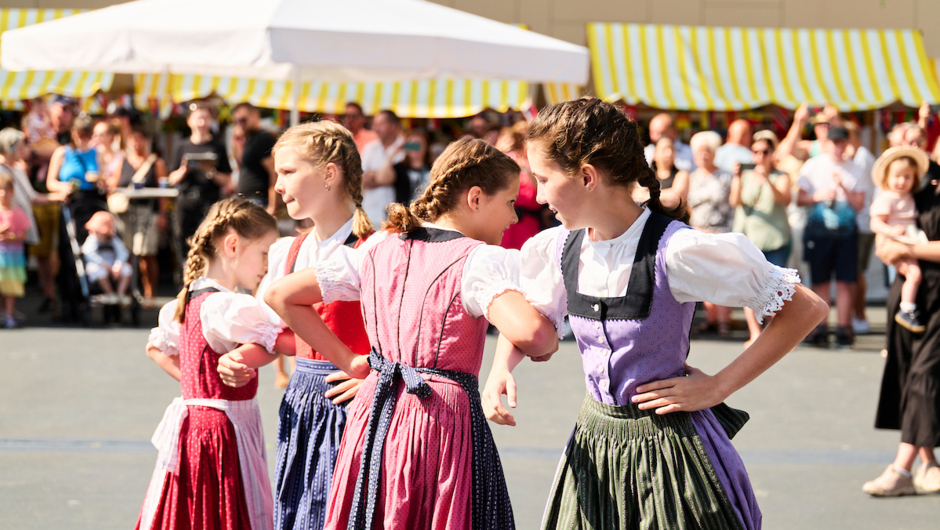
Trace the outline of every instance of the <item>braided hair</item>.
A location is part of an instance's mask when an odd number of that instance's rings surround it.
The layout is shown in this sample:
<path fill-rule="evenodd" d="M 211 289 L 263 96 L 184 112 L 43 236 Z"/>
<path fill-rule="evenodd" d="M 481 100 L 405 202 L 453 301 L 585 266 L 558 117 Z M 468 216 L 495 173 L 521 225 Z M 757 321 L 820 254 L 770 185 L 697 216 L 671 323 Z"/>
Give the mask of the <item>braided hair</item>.
<path fill-rule="evenodd" d="M 460 200 L 461 196 L 475 186 L 479 186 L 486 195 L 491 196 L 507 188 L 514 177 L 519 175 L 520 169 L 517 163 L 494 147 L 481 140 L 464 138 L 451 143 L 434 163 L 430 171 L 430 180 L 422 195 L 408 205 L 393 203 L 388 207 L 389 217 L 383 228 L 392 232 L 409 232 L 421 226 L 421 222 L 432 222 L 455 208 Z"/>
<path fill-rule="evenodd" d="M 300 155 L 322 168 L 331 162 L 341 170 L 346 191 L 355 206 L 352 234 L 359 238 L 369 237 L 374 227 L 362 207 L 362 182 L 363 172 L 360 156 L 351 133 L 341 125 L 330 121 L 320 121 L 300 124 L 290 128 L 281 135 L 271 151 L 275 154 L 278 149 L 289 146 L 296 148 Z"/>
<path fill-rule="evenodd" d="M 183 273 L 183 287 L 178 296 L 177 310 L 174 318 L 180 323 L 184 323 L 186 306 L 189 300 L 190 286 L 200 277 L 206 274 L 210 263 L 216 256 L 218 249 L 217 245 L 229 230 L 233 230 L 238 236 L 251 240 L 256 240 L 272 232 L 277 233 L 276 220 L 261 207 L 241 198 L 231 198 L 222 200 L 212 205 L 206 217 L 188 241 L 190 247 Z"/>
<path fill-rule="evenodd" d="M 632 186 L 635 182 L 650 189 L 650 198 L 645 204 L 650 210 L 681 220 L 687 220 L 688 213 L 685 205 L 681 204 L 669 210 L 660 201 L 660 182 L 647 162 L 636 123 L 614 105 L 593 97 L 584 97 L 579 99 L 556 104 L 543 109 L 529 127 L 527 138 L 529 142 L 537 141 L 544 145 L 548 158 L 557 163 L 570 175 L 575 175 L 584 165 L 591 165 L 603 171 L 612 185 Z"/>

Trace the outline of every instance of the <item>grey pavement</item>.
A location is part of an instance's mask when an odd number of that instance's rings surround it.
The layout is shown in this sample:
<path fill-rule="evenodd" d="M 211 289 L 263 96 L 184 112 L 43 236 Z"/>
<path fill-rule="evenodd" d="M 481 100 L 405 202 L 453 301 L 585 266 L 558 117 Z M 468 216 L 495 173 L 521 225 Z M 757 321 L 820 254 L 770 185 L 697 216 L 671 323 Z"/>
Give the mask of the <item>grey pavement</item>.
<path fill-rule="evenodd" d="M 126 529 L 133 527 L 157 455 L 149 440 L 165 409 L 180 388 L 143 354 L 147 329 L 36 327 L 0 333 L 0 528 Z M 872 424 L 884 360 L 878 354 L 884 339 L 880 333 L 862 337 L 855 351 L 826 351 L 798 348 L 762 377 L 730 398 L 730 405 L 749 411 L 752 420 L 734 440 L 747 466 L 763 513 L 765 529 L 937 529 L 940 495 L 875 500 L 860 492 L 861 483 L 877 476 L 893 458 L 899 437 L 895 431 L 875 431 Z M 492 426 L 502 458 L 519 529 L 537 528 L 559 457 L 573 425 L 585 391 L 578 353 L 574 342 L 565 342 L 550 363 L 525 363 L 516 370 L 520 393 L 516 427 Z M 731 341 L 694 340 L 689 363 L 713 374 L 742 351 L 742 335 Z M 259 396 L 272 465 L 278 406 L 283 392 L 273 388 L 273 373 L 269 366 L 262 370 Z M 871 308 L 870 317 L 876 324 L 884 321 L 884 308 Z M 494 340 L 489 339 L 483 377 L 490 366 Z"/>

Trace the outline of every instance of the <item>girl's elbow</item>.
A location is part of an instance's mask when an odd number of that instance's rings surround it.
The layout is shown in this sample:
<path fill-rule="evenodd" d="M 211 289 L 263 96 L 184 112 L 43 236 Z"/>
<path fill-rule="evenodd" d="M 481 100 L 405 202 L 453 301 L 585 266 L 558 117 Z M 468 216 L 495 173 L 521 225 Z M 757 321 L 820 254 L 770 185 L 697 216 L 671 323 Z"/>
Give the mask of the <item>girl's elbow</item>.
<path fill-rule="evenodd" d="M 545 319 L 541 318 L 539 323 L 535 326 L 529 340 L 529 344 L 527 350 L 533 356 L 540 356 L 552 353 L 558 350 L 558 338 L 557 333 L 553 325 Z"/>

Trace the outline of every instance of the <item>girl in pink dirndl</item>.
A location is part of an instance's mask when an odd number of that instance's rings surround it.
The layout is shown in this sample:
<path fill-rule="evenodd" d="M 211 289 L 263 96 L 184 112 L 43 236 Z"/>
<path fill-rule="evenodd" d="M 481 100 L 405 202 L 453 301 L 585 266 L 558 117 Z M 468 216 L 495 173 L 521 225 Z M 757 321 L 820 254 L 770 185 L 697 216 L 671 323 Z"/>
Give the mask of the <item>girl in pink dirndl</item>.
<path fill-rule="evenodd" d="M 254 367 L 272 360 L 279 329 L 276 321 L 255 297 L 234 292 L 236 286 L 254 289 L 266 272 L 268 249 L 277 237 L 276 221 L 261 208 L 243 199 L 228 199 L 215 204 L 192 238 L 181 296 L 160 309 L 159 326 L 152 331 L 147 347 L 148 355 L 171 376 L 180 381 L 182 394 L 168 408 L 152 439 L 159 452 L 156 467 L 139 516 L 137 529 L 239 529 L 270 530 L 273 525 L 273 504 L 260 415 L 256 398 L 257 379 L 238 389 L 223 385 L 215 369 L 221 355 L 245 344 L 244 355 Z"/>
<path fill-rule="evenodd" d="M 423 195 L 409 206 L 391 205 L 389 225 L 357 249 L 343 249 L 310 269 L 290 275 L 270 286 L 264 299 L 296 333 L 354 378 L 367 376 L 350 410 L 331 489 L 326 528 L 514 529 L 512 512 L 499 459 L 481 408 L 477 382 L 488 319 L 516 347 L 535 358 L 557 350 L 557 337 L 551 323 L 532 308 L 518 290 L 511 251 L 497 247 L 505 228 L 516 220 L 513 204 L 518 192 L 519 167 L 512 160 L 481 140 L 462 140 L 450 145 L 431 169 L 431 180 Z M 328 331 L 310 304 L 323 301 L 361 300 L 366 327 L 373 349 L 366 366 Z"/>

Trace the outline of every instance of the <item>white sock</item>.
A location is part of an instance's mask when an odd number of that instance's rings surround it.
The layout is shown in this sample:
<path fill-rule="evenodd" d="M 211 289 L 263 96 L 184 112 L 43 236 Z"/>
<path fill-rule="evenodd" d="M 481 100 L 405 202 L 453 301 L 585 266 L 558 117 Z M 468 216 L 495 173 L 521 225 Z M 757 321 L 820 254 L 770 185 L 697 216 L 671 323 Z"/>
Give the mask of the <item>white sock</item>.
<path fill-rule="evenodd" d="M 917 307 L 915 303 L 900 302 L 900 308 L 902 311 L 909 312 L 915 311 Z"/>
<path fill-rule="evenodd" d="M 896 465 L 893 466 L 898 473 L 907 478 L 909 478 L 912 476 L 910 471 L 904 470 L 903 468 L 899 467 Z"/>

